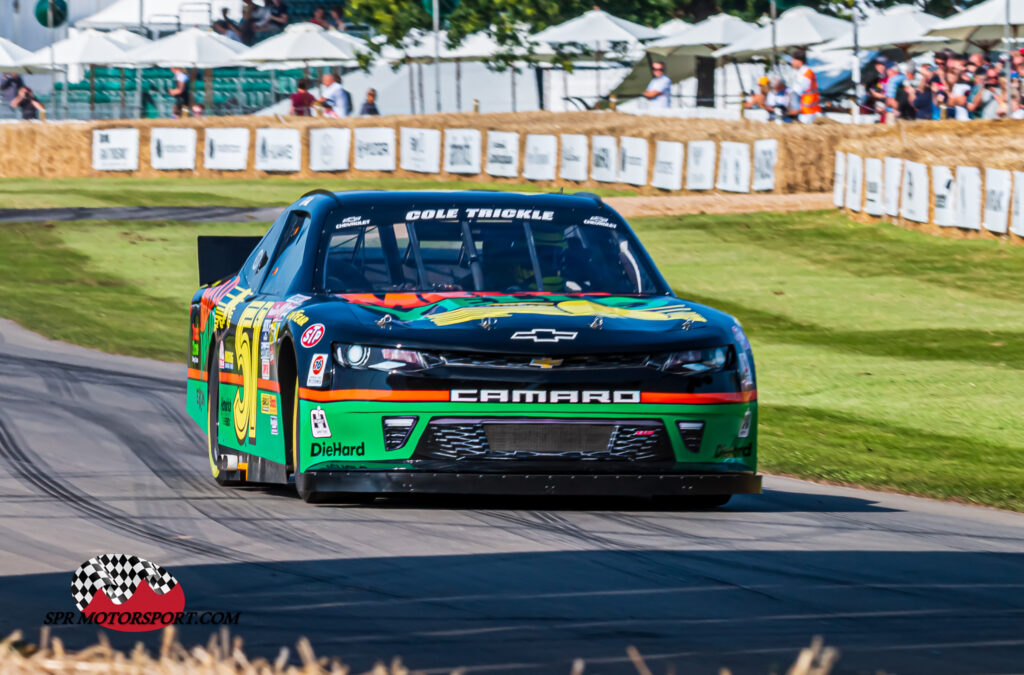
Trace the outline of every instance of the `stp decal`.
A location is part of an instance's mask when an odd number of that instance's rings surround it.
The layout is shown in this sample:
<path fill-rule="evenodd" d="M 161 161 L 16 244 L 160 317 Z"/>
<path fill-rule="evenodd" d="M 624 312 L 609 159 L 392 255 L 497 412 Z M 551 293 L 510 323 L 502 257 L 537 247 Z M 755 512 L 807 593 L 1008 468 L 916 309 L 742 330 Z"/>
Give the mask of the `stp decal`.
<path fill-rule="evenodd" d="M 174 617 L 183 611 L 185 599 L 183 590 L 174 577 L 161 566 L 133 555 L 105 554 L 90 559 L 80 565 L 73 575 L 71 586 L 72 596 L 79 610 L 96 624 L 118 631 L 135 632 L 157 630 L 174 622 Z"/>
<path fill-rule="evenodd" d="M 300 341 L 302 346 L 306 348 L 311 348 L 318 344 L 324 334 L 325 330 L 324 324 L 317 323 L 306 328 L 302 334 Z"/>

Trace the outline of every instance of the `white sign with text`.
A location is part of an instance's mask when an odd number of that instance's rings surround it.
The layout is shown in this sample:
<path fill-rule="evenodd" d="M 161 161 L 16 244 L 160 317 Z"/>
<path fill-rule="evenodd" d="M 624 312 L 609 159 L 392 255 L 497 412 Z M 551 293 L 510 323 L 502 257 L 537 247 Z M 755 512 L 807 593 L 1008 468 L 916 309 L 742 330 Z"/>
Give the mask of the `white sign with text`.
<path fill-rule="evenodd" d="M 562 179 L 576 181 L 586 181 L 588 176 L 588 136 L 579 134 L 561 134 L 561 154 L 559 175 Z"/>
<path fill-rule="evenodd" d="M 309 161 L 310 169 L 314 171 L 347 171 L 350 166 L 350 157 L 352 130 L 348 128 L 320 128 L 309 130 Z"/>
<path fill-rule="evenodd" d="M 394 128 L 368 127 L 357 127 L 354 131 L 355 152 L 354 163 L 355 170 L 370 171 L 394 171 L 396 167 L 396 136 Z"/>
<path fill-rule="evenodd" d="M 453 174 L 477 174 L 481 173 L 482 133 L 477 129 L 446 129 L 444 133 L 444 171 Z"/>
<path fill-rule="evenodd" d="M 982 209 L 981 190 L 981 171 L 975 167 L 957 166 L 956 171 L 956 226 L 961 228 L 977 230 L 981 229 L 981 213 Z"/>
<path fill-rule="evenodd" d="M 742 193 L 748 193 L 750 189 L 750 175 L 751 169 L 750 144 L 724 141 L 720 145 L 720 152 L 717 187 L 722 191 Z"/>
<path fill-rule="evenodd" d="M 998 169 L 985 169 L 985 196 L 983 224 L 986 229 L 993 233 L 1006 234 L 1008 227 L 1010 201 L 1012 189 L 1012 175 L 1010 171 Z"/>
<path fill-rule="evenodd" d="M 846 184 L 845 205 L 850 211 L 859 212 L 861 209 L 861 204 L 863 180 L 863 159 L 858 155 L 848 153 L 846 161 Z"/>
<path fill-rule="evenodd" d="M 617 142 L 615 137 L 602 135 L 592 137 L 592 149 L 591 178 L 600 182 L 617 182 Z"/>
<path fill-rule="evenodd" d="M 150 161 L 152 168 L 159 170 L 195 170 L 196 164 L 197 130 L 192 128 L 153 127 L 150 131 Z"/>
<path fill-rule="evenodd" d="M 558 140 L 555 135 L 543 134 L 528 134 L 526 138 L 523 175 L 528 180 L 548 181 L 555 180 L 557 171 L 557 158 Z"/>
<path fill-rule="evenodd" d="M 487 151 L 486 172 L 490 175 L 500 177 L 515 177 L 519 175 L 519 132 L 488 131 L 487 140 Z"/>
<path fill-rule="evenodd" d="M 621 137 L 619 148 L 619 182 L 637 186 L 646 185 L 648 181 L 649 145 L 647 139 L 635 137 Z"/>
<path fill-rule="evenodd" d="M 713 189 L 715 184 L 716 146 L 714 141 L 690 141 L 688 145 L 686 163 L 686 190 L 700 191 Z"/>
<path fill-rule="evenodd" d="M 665 190 L 677 191 L 682 189 L 685 145 L 681 142 L 669 141 L 656 141 L 654 168 L 651 183 L 654 187 Z"/>
<path fill-rule="evenodd" d="M 301 170 L 301 136 L 299 129 L 269 128 L 257 129 L 256 139 L 255 168 L 260 171 L 275 172 L 296 172 Z"/>
<path fill-rule="evenodd" d="M 934 221 L 937 225 L 947 227 L 956 225 L 956 213 L 955 206 L 956 188 L 953 174 L 949 167 L 945 166 L 931 166 L 934 202 Z"/>
<path fill-rule="evenodd" d="M 244 128 L 207 128 L 204 133 L 204 168 L 212 170 L 237 171 L 245 170 L 248 165 L 248 156 L 250 136 L 249 130 Z"/>
<path fill-rule="evenodd" d="M 755 191 L 772 191 L 775 187 L 775 172 L 778 156 L 778 141 L 774 139 L 762 139 L 754 142 L 754 153 L 753 174 L 751 188 Z"/>
<path fill-rule="evenodd" d="M 133 128 L 93 129 L 92 140 L 92 168 L 101 171 L 134 171 L 138 169 L 139 144 L 139 130 Z"/>
<path fill-rule="evenodd" d="M 420 173 L 439 173 L 441 165 L 441 131 L 434 129 L 413 128 L 403 127 L 400 130 L 400 165 L 403 170 Z"/>
<path fill-rule="evenodd" d="M 921 163 L 906 161 L 904 165 L 901 193 L 901 214 L 903 218 L 916 222 L 925 223 L 929 221 L 929 200 L 930 196 L 928 182 L 928 166 Z"/>
<path fill-rule="evenodd" d="M 880 158 L 867 158 L 864 162 L 864 212 L 870 215 L 879 216 L 884 214 L 883 185 L 883 164 Z"/>
<path fill-rule="evenodd" d="M 897 216 L 899 213 L 899 203 L 901 192 L 902 171 L 903 159 L 886 157 L 884 161 L 885 165 L 884 172 L 884 190 L 883 194 L 884 208 L 886 214 L 892 216 Z"/>

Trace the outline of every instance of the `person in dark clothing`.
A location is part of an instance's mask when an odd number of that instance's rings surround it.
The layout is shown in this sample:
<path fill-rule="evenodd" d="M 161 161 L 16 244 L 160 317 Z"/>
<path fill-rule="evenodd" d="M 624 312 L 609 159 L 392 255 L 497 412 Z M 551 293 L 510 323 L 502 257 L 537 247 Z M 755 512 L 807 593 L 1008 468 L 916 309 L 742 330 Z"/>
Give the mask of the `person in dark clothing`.
<path fill-rule="evenodd" d="M 381 115 L 376 105 L 376 90 L 371 88 L 367 91 L 365 100 L 361 109 L 360 115 L 365 116 Z"/>
<path fill-rule="evenodd" d="M 0 94 L 2 94 L 4 101 L 9 103 L 16 98 L 25 84 L 20 75 L 13 73 L 5 73 L 0 83 Z"/>
<path fill-rule="evenodd" d="M 22 86 L 19 91 L 17 96 L 12 101 L 11 106 L 20 110 L 23 120 L 27 120 L 38 119 L 38 111 L 45 111 L 45 107 L 35 98 L 30 88 Z"/>
<path fill-rule="evenodd" d="M 174 78 L 174 86 L 168 93 L 174 97 L 174 103 L 173 114 L 175 118 L 188 114 L 191 104 L 190 78 L 183 68 L 171 68 Z"/>
<path fill-rule="evenodd" d="M 308 91 L 309 85 L 309 81 L 305 79 L 299 79 L 296 85 L 297 91 L 290 96 L 291 104 L 290 114 L 298 116 L 310 116 L 312 113 L 312 107 L 316 100 L 314 96 Z"/>

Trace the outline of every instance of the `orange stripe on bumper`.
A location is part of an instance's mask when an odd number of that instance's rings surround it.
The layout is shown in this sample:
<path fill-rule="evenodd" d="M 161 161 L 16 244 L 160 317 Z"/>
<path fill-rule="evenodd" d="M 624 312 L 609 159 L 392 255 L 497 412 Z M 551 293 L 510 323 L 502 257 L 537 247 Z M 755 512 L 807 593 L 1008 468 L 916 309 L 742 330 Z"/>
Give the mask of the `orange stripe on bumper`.
<path fill-rule="evenodd" d="M 720 404 L 749 402 L 757 399 L 757 391 L 743 392 L 703 393 L 677 393 L 645 392 L 641 393 L 641 403 L 680 404 Z"/>
<path fill-rule="evenodd" d="M 198 369 L 188 368 L 187 371 L 187 375 L 188 379 L 199 380 L 204 381 L 204 382 L 208 380 L 208 374 L 204 371 Z"/>
<path fill-rule="evenodd" d="M 307 400 L 321 402 L 358 400 L 367 401 L 401 401 L 424 402 L 450 402 L 450 390 L 385 390 L 363 389 L 330 390 L 326 391 L 303 388 L 300 388 L 300 398 Z"/>

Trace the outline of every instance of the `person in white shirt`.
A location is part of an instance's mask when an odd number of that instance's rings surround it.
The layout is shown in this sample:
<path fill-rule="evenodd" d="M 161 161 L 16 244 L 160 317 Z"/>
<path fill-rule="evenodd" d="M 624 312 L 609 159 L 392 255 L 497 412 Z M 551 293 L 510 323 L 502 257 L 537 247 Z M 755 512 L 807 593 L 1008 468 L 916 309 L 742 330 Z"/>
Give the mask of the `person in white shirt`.
<path fill-rule="evenodd" d="M 657 61 L 652 63 L 651 68 L 653 76 L 642 95 L 650 102 L 650 108 L 657 109 L 668 109 L 670 106 L 670 97 L 671 79 L 664 73 L 664 62 Z"/>
<path fill-rule="evenodd" d="M 322 83 L 320 103 L 325 104 L 325 108 L 324 115 L 332 117 L 348 117 L 351 113 L 351 101 L 341 84 L 336 76 L 331 73 L 325 73 L 322 78 Z"/>

